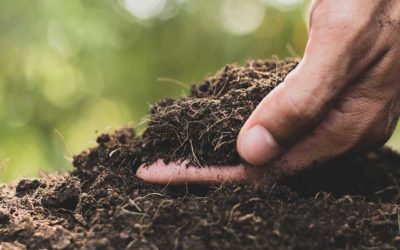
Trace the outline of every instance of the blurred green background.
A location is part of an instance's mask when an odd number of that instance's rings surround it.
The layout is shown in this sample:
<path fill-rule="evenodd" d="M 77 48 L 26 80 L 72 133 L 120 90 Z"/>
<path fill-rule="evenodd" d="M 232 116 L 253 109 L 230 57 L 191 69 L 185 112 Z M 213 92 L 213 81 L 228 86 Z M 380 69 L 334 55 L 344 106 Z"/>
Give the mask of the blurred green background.
<path fill-rule="evenodd" d="M 71 156 L 95 144 L 96 133 L 107 131 L 129 124 L 135 126 L 141 123 L 150 104 L 166 96 L 178 97 L 188 90 L 163 78 L 168 78 L 188 85 L 200 81 L 204 76 L 212 74 L 226 63 L 243 62 L 249 58 L 301 56 L 306 43 L 306 21 L 309 1 L 297 0 L 80 0 L 57 1 L 50 0 L 16 0 L 0 2 L 0 181 L 9 181 L 17 178 L 37 176 L 40 172 L 71 169 Z M 390 143 L 395 146 L 400 144 L 400 139 L 394 138 Z"/>

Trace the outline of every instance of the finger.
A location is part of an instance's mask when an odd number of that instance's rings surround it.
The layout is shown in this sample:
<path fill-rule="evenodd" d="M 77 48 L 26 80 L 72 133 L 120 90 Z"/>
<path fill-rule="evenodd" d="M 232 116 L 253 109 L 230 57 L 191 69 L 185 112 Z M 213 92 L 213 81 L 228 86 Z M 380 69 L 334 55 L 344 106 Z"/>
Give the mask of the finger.
<path fill-rule="evenodd" d="M 356 20 L 354 23 L 338 21 L 334 22 L 331 18 L 319 18 L 326 21 L 329 28 L 325 28 L 319 24 L 312 28 L 304 57 L 296 69 L 287 76 L 285 81 L 264 98 L 246 122 L 239 134 L 237 142 L 237 150 L 244 160 L 254 165 L 262 165 L 270 161 L 279 155 L 296 142 L 303 136 L 308 133 L 323 119 L 330 108 L 336 103 L 338 98 L 351 83 L 385 54 L 387 48 L 381 38 L 374 39 L 375 35 L 371 38 L 371 32 L 377 32 L 374 27 L 367 29 L 368 22 L 359 24 Z M 314 15 L 318 16 L 322 13 L 314 10 Z M 325 2 L 320 2 L 319 7 L 323 7 Z"/>
<path fill-rule="evenodd" d="M 382 145 L 388 140 L 394 129 L 398 119 L 400 111 L 400 103 L 398 79 L 397 72 L 391 69 L 400 67 L 400 64 L 397 59 L 400 54 L 397 52 L 390 52 L 365 76 L 354 86 L 348 89 L 338 101 L 338 104 L 334 106 L 325 119 L 308 135 L 302 138 L 298 143 L 291 147 L 280 157 L 269 164 L 271 168 L 278 169 L 286 174 L 292 174 L 307 167 L 342 155 L 351 152 L 356 152 L 364 150 L 370 147 Z"/>
<path fill-rule="evenodd" d="M 335 109 L 328 115 L 327 119 L 318 126 L 311 134 L 304 137 L 296 144 L 290 148 L 281 156 L 271 162 L 268 167 L 278 169 L 284 174 L 292 175 L 299 171 L 338 157 L 350 152 L 354 153 L 368 148 L 378 144 L 381 145 L 388 139 L 389 132 L 384 132 L 387 125 L 380 124 L 375 121 L 383 121 L 388 107 L 384 105 L 379 106 L 369 103 L 363 103 L 364 106 L 369 108 L 369 111 L 361 111 L 357 113 L 343 113 Z M 377 115 L 371 117 L 369 112 L 373 112 Z M 390 126 L 392 130 L 395 126 Z M 375 134 L 374 130 L 378 131 Z"/>
<path fill-rule="evenodd" d="M 165 164 L 163 160 L 158 160 L 157 162 L 149 166 L 142 165 L 138 169 L 136 175 L 145 181 L 150 183 L 168 185 L 166 184 L 175 185 L 194 184 L 207 185 L 220 184 L 225 182 L 232 183 L 250 183 L 259 184 L 264 181 L 265 170 L 261 168 L 247 167 L 243 165 L 233 166 L 218 166 L 204 167 L 200 168 L 191 166 L 187 167 L 185 162 L 181 163 L 173 163 Z"/>

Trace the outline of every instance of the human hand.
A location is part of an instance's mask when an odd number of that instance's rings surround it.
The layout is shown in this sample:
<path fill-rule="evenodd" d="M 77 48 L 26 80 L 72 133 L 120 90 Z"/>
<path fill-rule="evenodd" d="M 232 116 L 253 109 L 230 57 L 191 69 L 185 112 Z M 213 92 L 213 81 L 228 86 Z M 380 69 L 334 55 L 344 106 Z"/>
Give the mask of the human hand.
<path fill-rule="evenodd" d="M 228 180 L 235 182 L 259 182 L 266 179 L 273 180 L 283 174 L 291 174 L 301 170 L 313 163 L 331 159 L 347 153 L 360 151 L 370 147 L 383 144 L 390 136 L 397 122 L 400 110 L 400 46 L 398 42 L 400 33 L 400 2 L 393 0 L 384 1 L 364 0 L 318 0 L 313 2 L 310 13 L 309 38 L 303 59 L 295 70 L 259 104 L 242 129 L 237 140 L 237 149 L 242 158 L 249 163 L 261 167 L 231 166 L 202 168 L 188 167 L 184 164 L 165 164 L 161 161 L 147 167 L 141 166 L 137 172 L 137 176 L 149 182 L 163 184 L 201 183 L 206 184 L 222 182 Z"/>

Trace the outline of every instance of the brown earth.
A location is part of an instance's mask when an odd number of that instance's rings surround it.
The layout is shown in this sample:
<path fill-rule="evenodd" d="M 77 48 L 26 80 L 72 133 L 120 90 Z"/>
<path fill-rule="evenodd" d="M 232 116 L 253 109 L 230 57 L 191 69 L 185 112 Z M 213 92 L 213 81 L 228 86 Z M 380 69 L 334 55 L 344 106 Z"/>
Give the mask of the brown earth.
<path fill-rule="evenodd" d="M 227 66 L 214 76 L 193 87 L 190 96 L 177 100 L 167 99 L 155 105 L 151 111 L 149 126 L 139 138 L 130 127 L 99 136 L 97 146 L 74 157 L 75 170 L 70 173 L 48 175 L 36 180 L 22 180 L 16 185 L 0 185 L 0 249 L 240 249 L 336 249 L 340 248 L 393 249 L 400 248 L 400 212 L 399 207 L 400 155 L 386 148 L 382 148 L 343 157 L 282 180 L 272 185 L 255 188 L 247 185 L 224 184 L 216 187 L 200 187 L 190 186 L 180 187 L 156 186 L 144 183 L 135 176 L 135 171 L 140 164 L 153 162 L 160 157 L 169 162 L 187 160 L 193 165 L 203 167 L 212 164 L 220 165 L 241 163 L 235 148 L 235 139 L 242 124 L 263 97 L 285 78 L 287 73 L 297 65 L 295 60 L 283 61 L 251 61 L 244 67 L 233 65 Z"/>

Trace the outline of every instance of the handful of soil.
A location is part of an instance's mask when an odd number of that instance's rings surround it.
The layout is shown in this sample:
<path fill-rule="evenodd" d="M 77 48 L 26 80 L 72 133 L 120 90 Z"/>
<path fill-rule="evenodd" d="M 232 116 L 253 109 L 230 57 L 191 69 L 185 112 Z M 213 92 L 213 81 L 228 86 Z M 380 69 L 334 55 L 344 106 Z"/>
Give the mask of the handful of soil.
<path fill-rule="evenodd" d="M 214 76 L 197 85 L 192 86 L 191 95 L 178 100 L 166 99 L 153 106 L 148 127 L 144 132 L 142 138 L 142 160 L 147 163 L 152 163 L 159 159 L 163 159 L 167 162 L 172 161 L 182 162 L 187 159 L 189 165 L 200 167 L 210 165 L 234 165 L 239 164 L 241 160 L 236 150 L 236 139 L 242 126 L 255 108 L 268 93 L 284 80 L 287 74 L 297 66 L 299 60 L 287 60 L 283 61 L 273 60 L 253 60 L 247 62 L 247 66 L 227 65 Z"/>
<path fill-rule="evenodd" d="M 322 166 L 318 166 L 291 178 L 270 186 L 263 186 L 255 190 L 252 186 L 227 184 L 216 187 L 186 187 L 182 188 L 155 186 L 144 183 L 135 176 L 136 169 L 143 163 L 151 163 L 160 158 L 166 161 L 179 161 L 188 160 L 191 165 L 199 166 L 231 164 L 241 163 L 235 148 L 235 141 L 240 128 L 255 107 L 297 64 L 297 60 L 252 60 L 245 66 L 228 65 L 214 76 L 193 87 L 190 96 L 177 100 L 167 99 L 152 107 L 149 125 L 141 137 L 136 135 L 133 129 L 125 128 L 110 134 L 101 134 L 97 140 L 98 145 L 74 157 L 74 172 L 45 176 L 37 180 L 21 180 L 18 184 L 0 185 L 0 249 L 273 249 L 331 249 L 344 248 L 395 249 L 400 247 L 399 216 L 400 182 L 400 155 L 386 148 L 379 149 L 346 157 Z"/>

